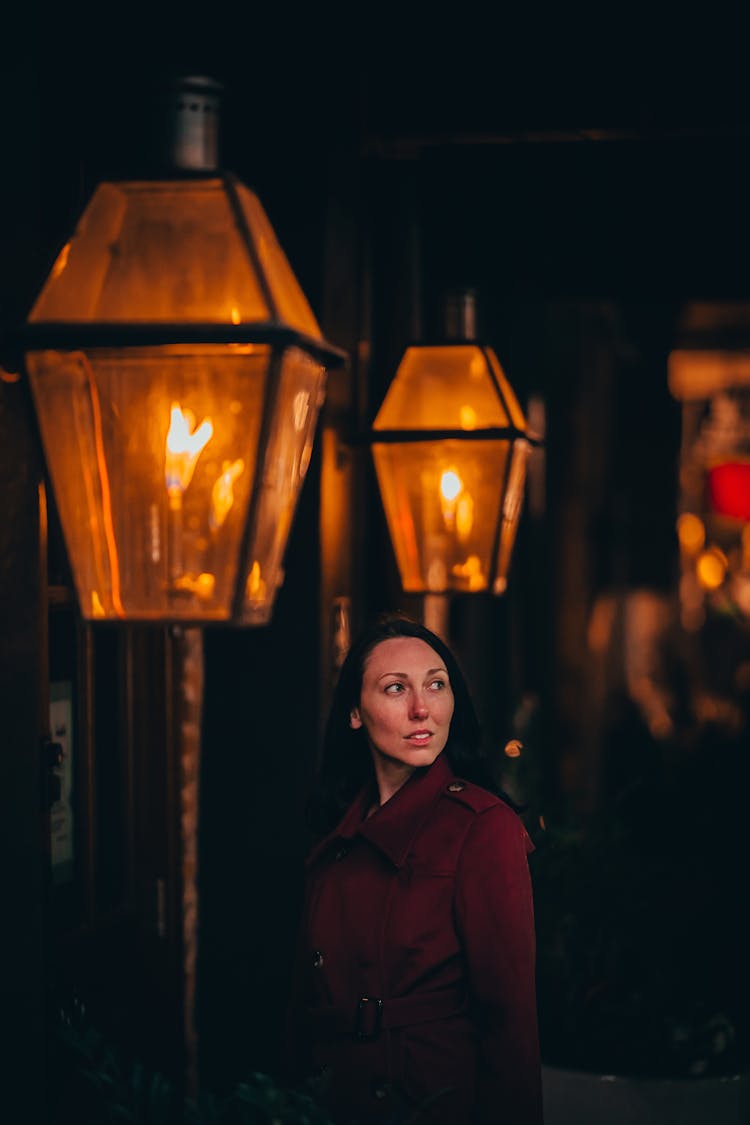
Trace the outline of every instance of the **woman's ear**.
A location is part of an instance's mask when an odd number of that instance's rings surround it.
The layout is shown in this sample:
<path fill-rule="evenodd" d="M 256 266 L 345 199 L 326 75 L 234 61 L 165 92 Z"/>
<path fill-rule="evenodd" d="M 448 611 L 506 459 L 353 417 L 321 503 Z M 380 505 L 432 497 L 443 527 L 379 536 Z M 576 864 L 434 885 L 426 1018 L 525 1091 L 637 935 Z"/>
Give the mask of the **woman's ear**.
<path fill-rule="evenodd" d="M 350 725 L 351 729 L 356 730 L 362 728 L 362 722 L 359 709 L 355 707 L 350 712 Z"/>

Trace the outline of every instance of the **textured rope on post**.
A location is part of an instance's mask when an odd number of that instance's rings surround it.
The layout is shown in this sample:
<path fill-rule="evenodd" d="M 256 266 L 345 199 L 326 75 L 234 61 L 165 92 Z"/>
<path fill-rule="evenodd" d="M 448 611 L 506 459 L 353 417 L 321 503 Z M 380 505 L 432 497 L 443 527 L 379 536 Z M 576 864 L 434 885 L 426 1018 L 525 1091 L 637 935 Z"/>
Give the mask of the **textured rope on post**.
<path fill-rule="evenodd" d="M 204 675 L 203 634 L 201 627 L 181 629 L 176 637 L 179 662 L 179 761 L 182 911 L 184 1030 L 186 1093 L 194 1099 L 198 1092 L 198 1040 L 195 1011 L 199 916 L 198 871 L 198 847 L 201 747 Z"/>

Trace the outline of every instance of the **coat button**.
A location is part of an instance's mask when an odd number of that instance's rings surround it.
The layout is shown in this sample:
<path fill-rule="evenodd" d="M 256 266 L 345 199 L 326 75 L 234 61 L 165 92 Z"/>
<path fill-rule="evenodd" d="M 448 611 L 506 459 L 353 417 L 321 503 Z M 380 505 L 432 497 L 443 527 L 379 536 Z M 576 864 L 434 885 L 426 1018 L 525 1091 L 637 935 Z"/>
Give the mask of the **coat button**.
<path fill-rule="evenodd" d="M 454 781 L 449 784 L 447 788 L 447 792 L 460 792 L 464 790 L 466 786 L 464 782 L 460 781 Z"/>
<path fill-rule="evenodd" d="M 340 861 L 345 858 L 348 853 L 349 847 L 343 846 L 336 852 L 334 857 L 336 861 Z"/>
<path fill-rule="evenodd" d="M 312 964 L 315 969 L 318 969 L 322 967 L 324 963 L 324 958 L 322 952 L 316 949 L 313 954 L 313 960 Z"/>

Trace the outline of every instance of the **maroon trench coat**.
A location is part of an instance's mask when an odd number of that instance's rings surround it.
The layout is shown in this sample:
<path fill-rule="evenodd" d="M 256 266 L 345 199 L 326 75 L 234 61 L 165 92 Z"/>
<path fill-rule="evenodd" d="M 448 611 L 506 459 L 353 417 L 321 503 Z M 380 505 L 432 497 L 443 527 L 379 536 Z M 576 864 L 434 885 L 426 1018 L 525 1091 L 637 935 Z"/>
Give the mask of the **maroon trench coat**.
<path fill-rule="evenodd" d="M 334 831 L 316 846 L 307 860 L 307 885 L 291 1011 L 299 1079 L 306 1073 L 334 1121 L 346 1125 L 372 1123 L 541 1125 L 542 1105 L 535 990 L 535 940 L 532 891 L 526 854 L 534 848 L 518 816 L 495 795 L 455 776 L 444 754 L 431 767 L 419 771 L 384 805 L 364 820 L 373 792 L 362 791 Z"/>

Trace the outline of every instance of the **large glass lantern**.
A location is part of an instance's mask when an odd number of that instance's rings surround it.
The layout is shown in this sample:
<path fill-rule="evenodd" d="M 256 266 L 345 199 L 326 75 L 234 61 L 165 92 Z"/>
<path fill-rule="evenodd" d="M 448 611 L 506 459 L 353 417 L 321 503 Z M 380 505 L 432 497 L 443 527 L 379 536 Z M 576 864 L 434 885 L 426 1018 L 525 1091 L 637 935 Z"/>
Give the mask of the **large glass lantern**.
<path fill-rule="evenodd" d="M 373 424 L 371 446 L 379 489 L 404 592 L 426 594 L 490 591 L 498 596 L 506 590 L 511 557 L 522 508 L 527 462 L 533 444 L 523 412 L 493 349 L 473 340 L 473 294 L 463 294 L 461 337 L 440 344 L 408 346 Z"/>
<path fill-rule="evenodd" d="M 257 196 L 231 174 L 216 170 L 218 85 L 207 79 L 189 79 L 175 93 L 173 170 L 168 178 L 104 182 L 97 187 L 70 240 L 63 247 L 27 319 L 25 357 L 45 454 L 84 619 L 266 624 L 283 577 L 283 558 L 300 490 L 308 467 L 328 368 L 346 357 L 326 342 Z"/>

